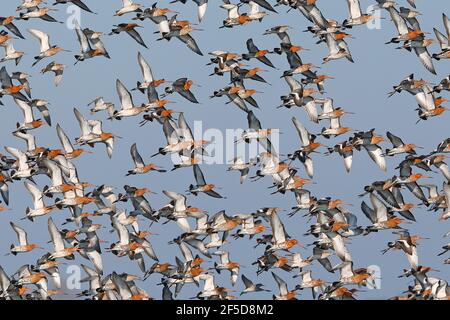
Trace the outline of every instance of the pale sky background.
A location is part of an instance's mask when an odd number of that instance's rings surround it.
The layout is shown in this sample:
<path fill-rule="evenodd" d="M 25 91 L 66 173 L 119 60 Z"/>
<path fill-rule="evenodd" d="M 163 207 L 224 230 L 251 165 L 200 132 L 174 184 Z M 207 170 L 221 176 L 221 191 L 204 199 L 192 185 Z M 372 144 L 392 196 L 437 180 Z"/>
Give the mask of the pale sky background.
<path fill-rule="evenodd" d="M 105 129 L 124 138 L 116 140 L 112 160 L 108 159 L 103 145 L 96 146 L 93 154 L 87 154 L 75 160 L 80 179 L 99 185 L 114 185 L 120 193 L 124 184 L 150 188 L 159 194 L 146 196 L 154 208 L 159 208 L 169 202 L 161 190 L 183 192 L 194 180 L 191 167 L 163 174 L 154 173 L 124 178 L 125 172 L 133 167 L 128 148 L 135 142 L 145 161 L 165 143 L 160 124 L 154 123 L 139 128 L 140 116 L 113 122 L 107 121 L 105 112 L 91 116 L 87 104 L 99 95 L 119 105 L 114 80 L 119 79 L 130 89 L 142 78 L 136 56 L 139 50 L 151 65 L 155 77 L 173 80 L 186 76 L 202 86 L 192 88 L 200 104 L 195 105 L 176 95 L 169 98 L 177 102 L 170 107 L 184 112 L 189 124 L 201 119 L 204 128 L 216 128 L 222 131 L 233 128 L 247 128 L 246 115 L 224 98 L 208 99 L 212 92 L 227 85 L 230 77 L 208 77 L 212 70 L 206 53 L 216 50 L 246 53 L 245 41 L 251 37 L 260 49 L 272 49 L 279 46 L 279 39 L 275 35 L 263 36 L 265 30 L 275 25 L 288 24 L 293 28 L 288 32 L 293 43 L 311 49 L 300 54 L 304 61 L 319 65 L 327 53 L 326 44 L 316 45 L 311 34 L 302 32 L 310 24 L 297 10 L 286 13 L 287 7 L 277 7 L 279 14 L 270 13 L 263 21 L 231 29 L 219 29 L 226 14 L 217 1 L 211 1 L 204 20 L 193 35 L 205 56 L 197 56 L 176 39 L 169 41 L 157 41 L 156 26 L 149 20 L 140 23 L 140 32 L 149 49 L 140 46 L 125 33 L 102 38 L 113 59 L 96 58 L 73 66 L 75 54 L 80 50 L 75 33 L 64 25 L 33 20 L 15 22 L 27 40 L 14 40 L 15 49 L 28 52 L 17 68 L 12 61 L 4 64 L 9 72 L 20 70 L 30 73 L 33 98 L 46 98 L 50 103 L 53 127 L 46 126 L 34 131 L 38 145 L 59 148 L 55 127 L 58 122 L 73 140 L 80 132 L 72 110 L 75 106 L 88 118 L 103 120 Z M 364 25 L 348 31 L 356 38 L 348 41 L 355 63 L 351 64 L 345 59 L 327 64 L 318 71 L 335 77 L 327 82 L 325 97 L 332 97 L 336 105 L 356 114 L 343 118 L 344 125 L 360 130 L 375 128 L 377 133 L 385 134 L 388 130 L 407 141 L 424 147 L 424 154 L 434 149 L 438 143 L 449 136 L 449 114 L 416 124 L 417 116 L 415 98 L 405 92 L 388 99 L 387 94 L 394 85 L 411 73 L 432 83 L 437 83 L 448 74 L 449 64 L 445 61 L 435 62 L 438 76 L 428 73 L 414 54 L 394 49 L 396 45 L 385 45 L 397 32 L 384 11 L 381 30 L 369 30 Z M 270 195 L 271 178 L 240 184 L 238 172 L 227 173 L 225 165 L 202 165 L 207 180 L 223 188 L 218 191 L 228 199 L 214 199 L 204 195 L 188 197 L 188 203 L 208 211 L 210 215 L 225 208 L 227 214 L 248 213 L 265 206 L 277 206 L 288 210 L 280 215 L 288 233 L 304 245 L 314 241 L 313 237 L 303 235 L 310 225 L 301 213 L 290 219 L 286 214 L 295 204 L 294 194 Z M 382 172 L 369 158 L 365 151 L 355 154 L 351 173 L 345 173 L 342 157 L 314 155 L 315 183 L 307 188 L 318 198 L 328 196 L 352 203 L 354 207 L 348 207 L 358 218 L 358 225 L 367 226 L 369 222 L 360 210 L 361 199 L 357 196 L 368 183 L 389 178 L 396 173 L 395 168 L 404 156 L 387 159 L 388 173 Z M 270 59 L 278 69 L 261 74 L 271 85 L 246 80 L 246 86 L 264 92 L 254 96 L 262 108 L 254 112 L 266 128 L 281 128 L 281 152 L 286 154 L 299 147 L 299 139 L 291 121 L 294 115 L 312 132 L 316 133 L 328 123 L 314 124 L 307 119 L 305 111 L 298 108 L 276 109 L 280 102 L 279 96 L 288 93 L 288 85 L 279 77 L 288 66 L 285 56 L 269 55 Z M 381 289 L 359 293 L 357 297 L 370 299 L 387 298 L 405 291 L 413 279 L 397 278 L 409 265 L 404 253 L 394 251 L 382 256 L 380 251 L 396 238 L 390 230 L 350 239 L 348 246 L 356 268 L 377 265 L 381 268 Z M 25 214 L 25 208 L 32 205 L 31 197 L 20 181 L 10 185 L 10 211 L 0 214 L 0 264 L 10 275 L 23 264 L 33 264 L 44 252 L 40 250 L 16 256 L 2 256 L 17 239 L 8 221 L 14 221 L 27 230 L 29 241 L 53 250 L 47 229 L 47 217 L 38 218 L 33 222 L 20 220 Z M 448 231 L 448 223 L 438 221 L 438 214 L 415 208 L 416 223 L 406 225 L 411 232 L 432 239 L 422 241 L 418 247 L 419 263 L 440 270 L 435 276 L 448 279 L 449 268 L 441 263 L 448 255 L 436 257 L 447 240 L 441 236 Z M 57 54 L 55 61 L 68 65 L 59 88 L 53 87 L 53 74 L 40 75 L 39 71 L 52 60 L 46 60 L 31 69 L 32 57 L 38 53 L 38 41 L 27 33 L 26 28 L 37 28 L 50 34 L 51 42 L 73 52 Z M 231 259 L 243 264 L 240 273 L 277 291 L 276 284 L 269 272 L 256 277 L 256 268 L 250 264 L 263 254 L 263 246 L 253 249 L 254 241 L 230 239 L 231 243 L 222 248 L 231 252 Z M 132 15 L 113 17 L 113 13 L 120 7 L 120 0 L 105 2 L 85 0 L 86 4 L 99 15 L 82 12 L 81 26 L 108 33 L 114 24 L 131 21 Z M 150 230 L 161 235 L 149 237 L 161 262 L 175 263 L 174 257 L 181 254 L 177 246 L 169 246 L 167 242 L 178 236 L 181 230 L 173 223 L 165 224 L 157 223 Z M 23 121 L 22 114 L 9 96 L 2 99 L 5 106 L 0 108 L 2 145 L 25 148 L 24 142 L 11 136 L 17 121 Z M 434 26 L 443 31 L 441 14 L 450 10 L 449 2 L 444 0 L 428 1 L 417 0 L 422 28 L 431 33 Z M 115 271 L 142 275 L 137 265 L 125 257 L 119 258 L 105 251 L 103 255 L 105 274 Z M 348 14 L 346 1 L 317 1 L 325 17 L 343 21 Z M 196 5 L 189 0 L 186 5 L 174 4 L 169 7 L 180 12 L 179 19 L 197 20 Z M 160 275 L 153 275 L 145 282 L 138 282 L 152 297 L 161 298 Z M 102 240 L 117 241 L 117 235 L 109 233 L 109 218 L 103 217 L 94 220 L 106 226 L 97 233 Z M 329 274 L 317 262 L 312 266 L 313 276 L 332 282 L 338 280 L 338 274 Z M 3 1 L 1 16 L 13 15 L 19 1 Z M 292 289 L 300 280 L 281 270 L 274 271 L 289 283 Z M 229 272 L 224 272 L 215 278 L 218 284 L 230 288 Z M 194 286 L 186 285 L 180 298 L 190 298 L 200 290 Z M 68 211 L 57 211 L 51 215 L 59 227 L 68 215 Z M 168 169 L 172 167 L 169 157 L 158 156 L 151 160 Z M 50 14 L 63 22 L 67 19 L 66 6 Z M 431 174 L 434 178 L 428 182 L 437 184 L 441 190 L 443 180 L 441 174 Z M 347 139 L 348 135 L 334 139 L 321 141 L 330 146 Z M 258 293 L 245 296 L 250 299 L 271 298 L 271 294 Z M 39 176 L 36 180 L 40 188 L 50 182 L 45 176 Z M 312 247 L 298 248 L 304 258 L 312 254 Z M 146 97 L 138 92 L 133 93 L 135 103 L 144 102 Z M 299 293 L 298 299 L 311 299 L 310 289 Z M 254 59 L 248 65 L 270 69 Z M 78 256 L 75 262 L 90 265 L 89 261 Z M 417 203 L 416 199 L 404 192 L 407 201 Z M 240 279 L 234 290 L 240 291 L 244 287 Z M 376 1 L 361 0 L 363 8 Z M 297 161 L 301 176 L 306 177 L 303 167 Z M 169 1 L 160 1 L 159 6 L 167 6 Z M 146 257 L 146 263 L 149 268 L 153 262 Z M 430 51 L 436 52 L 440 49 L 434 45 Z M 140 227 L 145 228 L 148 222 L 142 221 Z M 340 261 L 333 256 L 332 265 Z M 400 0 L 400 5 L 407 6 L 406 1 Z M 152 2 L 138 1 L 149 6 Z M 67 265 L 61 268 L 62 277 Z M 93 205 L 84 210 L 94 210 Z M 384 142 L 383 148 L 391 146 Z"/>

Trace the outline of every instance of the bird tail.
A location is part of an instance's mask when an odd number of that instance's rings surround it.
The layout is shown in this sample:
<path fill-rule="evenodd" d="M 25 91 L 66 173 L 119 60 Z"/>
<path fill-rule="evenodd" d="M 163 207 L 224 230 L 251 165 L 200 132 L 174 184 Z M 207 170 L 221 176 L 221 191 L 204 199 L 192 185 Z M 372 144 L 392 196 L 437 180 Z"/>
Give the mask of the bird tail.
<path fill-rule="evenodd" d="M 433 58 L 438 61 L 441 60 L 438 54 L 434 53 L 432 56 L 432 58 Z"/>
<path fill-rule="evenodd" d="M 33 222 L 34 221 L 32 216 L 30 216 L 30 212 L 31 210 L 28 206 L 25 211 L 26 215 L 26 218 L 31 221 Z"/>
<path fill-rule="evenodd" d="M 323 133 L 326 129 L 324 126 L 321 131 L 321 135 L 325 138 L 328 139 L 331 137 L 328 135 Z"/>
<path fill-rule="evenodd" d="M 214 268 L 219 275 L 221 271 L 220 269 L 217 269 L 217 262 L 214 262 Z"/>
<path fill-rule="evenodd" d="M 61 201 L 59 200 L 61 199 L 57 198 L 55 200 L 55 205 L 60 211 L 63 207 L 62 204 L 58 203 Z"/>
<path fill-rule="evenodd" d="M 274 52 L 278 54 L 279 55 L 283 54 L 282 53 L 282 49 L 280 48 L 274 48 L 273 51 Z"/>
<path fill-rule="evenodd" d="M 145 93 L 145 89 L 141 88 L 142 83 L 138 81 L 137 82 L 137 88 L 141 93 Z"/>
<path fill-rule="evenodd" d="M 163 150 L 163 148 L 159 148 L 157 153 L 154 154 L 150 157 L 154 157 L 160 154 L 165 155 L 166 154 Z"/>

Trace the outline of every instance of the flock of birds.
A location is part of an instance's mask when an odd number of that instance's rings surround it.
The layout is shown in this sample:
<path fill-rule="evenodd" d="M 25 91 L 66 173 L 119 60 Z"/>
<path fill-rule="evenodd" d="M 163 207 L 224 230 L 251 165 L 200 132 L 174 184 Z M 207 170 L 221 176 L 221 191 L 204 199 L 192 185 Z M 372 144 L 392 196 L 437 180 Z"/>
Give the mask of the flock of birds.
<path fill-rule="evenodd" d="M 313 298 L 345 300 L 352 299 L 366 287 L 376 285 L 377 279 L 373 271 L 354 262 L 347 246 L 349 240 L 379 232 L 391 232 L 395 235 L 382 252 L 402 251 L 409 264 L 401 276 L 411 278 L 411 283 L 404 292 L 392 299 L 430 299 L 445 300 L 450 297 L 450 288 L 442 273 L 438 276 L 433 268 L 420 264 L 418 242 L 425 238 L 409 233 L 404 224 L 414 223 L 417 207 L 440 213 L 439 220 L 450 219 L 450 173 L 445 154 L 450 152 L 450 137 L 433 149 L 418 154 L 420 147 L 388 131 L 385 137 L 374 130 L 356 131 L 343 125 L 343 116 L 352 113 L 334 105 L 333 99 L 325 96 L 325 82 L 330 76 L 319 74 L 314 63 L 303 63 L 300 53 L 306 49 L 291 42 L 288 25 L 275 26 L 265 31 L 264 36 L 274 35 L 280 39 L 280 46 L 271 50 L 258 48 L 258 39 L 247 39 L 247 52 L 239 54 L 224 50 L 210 51 L 211 76 L 223 76 L 229 80 L 225 87 L 212 93 L 211 98 L 225 98 L 245 113 L 249 127 L 235 143 L 258 142 L 265 150 L 252 159 L 235 158 L 227 170 L 240 172 L 240 183 L 271 177 L 273 192 L 295 197 L 297 204 L 288 215 L 281 208 L 265 207 L 246 214 L 231 214 L 224 210 L 213 214 L 189 205 L 191 196 L 223 198 L 222 192 L 203 171 L 202 158 L 208 157 L 207 146 L 212 142 L 195 139 L 184 113 L 170 109 L 167 97 L 177 94 L 188 103 L 197 104 L 194 80 L 186 78 L 169 81 L 155 76 L 143 50 L 137 53 L 137 64 L 143 72 L 135 87 L 129 89 L 117 78 L 116 89 L 120 102 L 119 108 L 99 97 L 89 104 L 92 114 L 103 114 L 110 121 L 142 116 L 141 125 L 161 126 L 167 143 L 160 147 L 151 158 L 178 157 L 174 168 L 164 168 L 141 155 L 136 144 L 129 146 L 133 165 L 123 171 L 126 176 L 151 173 L 163 176 L 166 170 L 193 171 L 193 184 L 175 190 L 162 190 L 168 204 L 160 208 L 153 208 L 146 196 L 153 191 L 145 187 L 126 185 L 118 192 L 114 186 L 90 184 L 79 179 L 76 159 L 86 153 L 98 152 L 98 144 L 104 144 L 109 157 L 113 156 L 114 142 L 120 136 L 104 130 L 100 120 L 89 119 L 78 109 L 72 109 L 80 127 L 80 137 L 69 137 L 59 123 L 54 126 L 61 145 L 41 147 L 37 142 L 39 127 L 52 124 L 48 101 L 32 96 L 29 74 L 22 71 L 9 72 L 12 68 L 24 70 L 22 59 L 26 53 L 15 50 L 14 44 L 24 39 L 31 41 L 38 40 L 40 45 L 35 52 L 33 66 L 52 60 L 41 72 L 54 72 L 56 87 L 62 81 L 66 66 L 53 60 L 69 51 L 52 43 L 49 35 L 43 31 L 24 27 L 30 19 L 41 19 L 49 23 L 59 23 L 51 14 L 55 8 L 41 0 L 25 0 L 17 8 L 18 16 L 0 17 L 0 43 L 6 50 L 0 61 L 1 101 L 8 109 L 17 104 L 25 117 L 12 134 L 26 143 L 25 148 L 6 147 L 0 159 L 0 189 L 3 202 L 0 211 L 8 212 L 10 188 L 24 186 L 31 196 L 32 202 L 20 220 L 9 222 L 18 239 L 10 247 L 10 255 L 26 255 L 33 250 L 44 250 L 42 257 L 15 270 L 0 269 L 0 299 L 49 299 L 62 296 L 63 280 L 58 269 L 65 260 L 83 259 L 83 289 L 76 293 L 78 297 L 101 300 L 130 299 L 177 298 L 184 286 L 198 286 L 198 299 L 235 299 L 235 291 L 245 294 L 268 291 L 257 279 L 257 275 L 270 271 L 279 289 L 272 293 L 274 299 L 285 300 L 296 299 L 302 290 L 311 289 Z M 371 22 L 374 13 L 363 13 L 358 0 L 347 0 L 350 15 L 343 23 L 324 17 L 316 0 L 279 0 L 273 6 L 265 0 L 242 0 L 236 4 L 225 0 L 220 7 L 228 11 L 220 28 L 236 28 L 278 14 L 281 8 L 297 9 L 310 25 L 306 31 L 329 49 L 323 64 L 340 59 L 353 60 L 347 40 L 351 29 Z M 350 213 L 343 200 L 330 197 L 316 197 L 305 188 L 314 178 L 313 158 L 320 154 L 343 157 L 346 172 L 351 170 L 354 153 L 364 150 L 381 170 L 387 171 L 386 160 L 399 159 L 397 174 L 364 186 L 361 207 Z M 299 119 L 292 117 L 292 123 L 299 136 L 299 148 L 284 156 L 278 154 L 270 140 L 275 129 L 264 128 L 256 115 L 259 105 L 255 97 L 258 91 L 246 87 L 254 81 L 265 83 L 260 67 L 246 68 L 249 63 L 261 64 L 278 71 L 269 58 L 271 54 L 285 56 L 289 67 L 279 74 L 290 90 L 281 97 L 280 107 L 305 109 L 307 119 L 315 125 L 328 124 L 315 134 L 310 133 Z M 377 0 L 376 6 L 388 13 L 398 34 L 388 42 L 416 55 L 429 72 L 434 74 L 438 61 L 450 58 L 450 19 L 443 13 L 444 32 L 434 28 L 436 39 L 428 38 L 420 26 L 420 15 L 413 0 L 406 8 L 390 0 Z M 169 41 L 175 37 L 197 55 L 204 55 L 191 34 L 198 24 L 179 19 L 176 11 L 154 5 L 147 7 L 129 0 L 122 0 L 122 6 L 113 14 L 126 22 L 114 26 L 109 35 L 113 37 L 125 32 L 144 48 L 148 46 L 138 31 L 149 20 L 157 25 L 158 41 Z M 412 74 L 399 83 L 389 95 L 406 92 L 414 96 L 418 105 L 418 121 L 441 116 L 448 108 L 442 105 L 447 100 L 439 94 L 450 90 L 450 75 L 433 86 Z M 74 20 L 74 30 L 80 46 L 74 65 L 90 59 L 113 59 L 103 41 L 105 33 L 84 28 Z M 165 247 L 178 246 L 181 255 L 174 252 L 174 262 L 160 261 L 151 241 L 153 223 L 178 225 L 180 234 Z M 230 241 L 251 241 L 260 253 L 252 268 L 243 269 L 226 247 Z M 307 248 L 285 231 L 284 224 L 301 211 L 312 225 L 306 235 L 314 238 Z M 142 274 L 138 276 L 126 273 L 103 273 L 102 256 L 112 254 L 119 259 L 129 259 L 136 263 Z M 50 245 L 30 243 L 26 230 L 36 219 L 47 219 Z M 161 293 L 147 292 L 137 284 L 149 277 L 160 278 Z M 110 223 L 116 238 L 106 245 L 99 234 L 106 221 Z M 89 14 L 96 14 L 82 0 L 58 0 L 53 5 L 74 4 Z M 314 264 L 322 266 L 330 275 L 329 279 L 314 278 L 310 266 Z M 207 12 L 208 0 L 195 0 L 199 24 Z M 222 272 L 230 272 L 230 283 L 219 285 L 215 277 Z M 327 139 L 344 136 L 343 141 L 332 146 L 325 146 Z M 61 225 L 54 224 L 53 214 L 65 215 L 66 221 Z M 146 95 L 147 102 L 136 104 L 133 99 L 139 93 Z M 287 276 L 300 279 L 295 287 L 288 288 Z M 421 182 L 432 172 L 436 173 L 433 184 Z M 430 54 L 429 45 L 439 43 L 440 51 Z M 297 160 L 305 167 L 304 175 L 293 165 Z M 36 183 L 36 176 L 47 176 L 45 185 Z M 417 199 L 414 204 L 404 200 L 405 193 Z M 392 146 L 386 149 L 379 145 L 387 139 Z M 305 258 L 299 247 L 313 251 Z M 443 245 L 441 255 L 450 250 L 450 244 Z"/>

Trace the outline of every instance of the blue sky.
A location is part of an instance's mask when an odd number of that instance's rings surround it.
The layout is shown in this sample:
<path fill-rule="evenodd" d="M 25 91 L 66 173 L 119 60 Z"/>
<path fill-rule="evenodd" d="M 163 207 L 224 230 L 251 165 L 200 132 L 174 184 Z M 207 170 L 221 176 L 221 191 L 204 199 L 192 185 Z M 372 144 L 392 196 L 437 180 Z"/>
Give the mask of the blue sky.
<path fill-rule="evenodd" d="M 316 45 L 311 34 L 302 32 L 310 23 L 297 11 L 287 12 L 286 7 L 277 7 L 279 14 L 271 13 L 262 21 L 231 29 L 219 29 L 227 13 L 213 0 L 203 21 L 193 35 L 205 56 L 197 56 L 177 40 L 157 41 L 156 26 L 148 20 L 139 23 L 144 27 L 139 30 L 149 49 L 138 46 L 127 34 L 103 37 L 112 60 L 97 58 L 73 66 L 74 56 L 80 50 L 74 32 L 63 25 L 32 20 L 16 22 L 27 40 L 14 40 L 15 49 L 28 53 L 17 68 L 11 61 L 5 64 L 9 72 L 19 70 L 30 73 L 33 97 L 48 99 L 54 127 L 45 126 L 34 132 L 38 145 L 60 147 L 54 124 L 59 123 L 71 138 L 79 137 L 79 128 L 72 111 L 75 106 L 87 117 L 103 120 L 104 129 L 124 138 L 116 140 L 113 158 L 109 160 L 102 146 L 96 146 L 93 153 L 75 160 L 81 180 L 97 184 L 115 185 L 120 192 L 124 184 L 150 188 L 159 194 L 147 196 L 153 207 L 158 208 L 169 202 L 161 190 L 182 192 L 194 181 L 191 168 L 162 174 L 154 173 L 124 178 L 126 171 L 132 167 L 129 148 L 135 141 L 145 160 L 165 143 L 161 127 L 154 123 L 139 128 L 140 116 L 112 122 L 106 121 L 106 114 L 89 115 L 88 103 L 100 95 L 119 105 L 115 87 L 116 78 L 132 89 L 141 76 L 136 56 L 139 50 L 150 64 L 156 77 L 171 80 L 187 76 L 201 86 L 192 88 L 200 104 L 195 105 L 175 95 L 169 99 L 176 101 L 171 108 L 184 112 L 189 124 L 201 120 L 204 128 L 216 128 L 222 130 L 247 127 L 246 115 L 223 99 L 208 99 L 212 92 L 227 85 L 229 77 L 208 77 L 212 70 L 206 53 L 217 49 L 240 53 L 246 52 L 245 41 L 251 37 L 259 48 L 272 49 L 280 45 L 276 35 L 263 36 L 263 32 L 272 26 L 286 24 L 293 28 L 289 31 L 292 42 L 311 50 L 300 53 L 303 61 L 320 65 L 328 50 L 324 44 Z M 395 45 L 385 45 L 397 32 L 385 11 L 380 30 L 370 30 L 363 26 L 349 30 L 354 38 L 347 40 L 355 62 L 351 64 L 345 59 L 324 65 L 318 72 L 336 77 L 327 81 L 325 97 L 332 97 L 336 105 L 356 114 L 344 117 L 343 124 L 358 130 L 375 129 L 380 135 L 389 131 L 430 151 L 448 135 L 449 114 L 417 124 L 415 98 L 405 92 L 388 99 L 387 94 L 394 85 L 411 73 L 432 83 L 437 83 L 448 74 L 449 64 L 445 61 L 436 62 L 437 77 L 427 72 L 414 54 L 395 49 Z M 346 174 L 342 159 L 335 155 L 314 157 L 315 183 L 307 188 L 316 196 L 339 198 L 354 205 L 348 208 L 357 216 L 359 225 L 367 226 L 369 222 L 359 209 L 361 200 L 358 196 L 364 186 L 374 181 L 387 179 L 396 173 L 395 168 L 404 157 L 387 158 L 388 173 L 381 172 L 364 151 L 355 155 L 351 172 Z M 189 203 L 213 213 L 226 208 L 228 214 L 249 213 L 261 207 L 276 206 L 288 210 L 296 204 L 293 194 L 270 195 L 270 178 L 239 185 L 239 173 L 227 173 L 225 165 L 204 165 L 203 170 L 207 179 L 223 188 L 220 192 L 228 199 L 214 199 L 203 195 L 189 198 Z M 279 128 L 283 132 L 280 143 L 281 153 L 287 153 L 298 148 L 300 142 L 290 117 L 295 116 L 314 134 L 323 127 L 310 122 L 302 109 L 276 109 L 280 102 L 279 97 L 290 90 L 280 76 L 288 67 L 285 56 L 271 55 L 270 59 L 278 69 L 260 74 L 272 85 L 249 81 L 246 86 L 262 92 L 254 96 L 262 108 L 254 112 L 265 128 Z M 389 230 L 349 240 L 348 246 L 357 267 L 376 265 L 381 267 L 381 289 L 358 293 L 359 298 L 388 298 L 406 289 L 411 280 L 397 278 L 409 265 L 402 252 L 379 253 L 395 236 Z M 18 241 L 8 222 L 14 221 L 27 230 L 30 241 L 52 249 L 48 241 L 47 218 L 18 222 L 32 202 L 21 181 L 11 185 L 10 211 L 0 214 L 0 253 L 8 253 L 10 244 Z M 414 210 L 417 223 L 407 225 L 412 233 L 431 238 L 419 243 L 419 264 L 430 266 L 441 271 L 437 276 L 448 278 L 448 266 L 442 265 L 443 257 L 436 257 L 445 241 L 442 236 L 448 229 L 448 223 L 438 222 L 438 215 L 419 208 Z M 59 54 L 54 60 L 68 65 L 59 88 L 54 88 L 52 75 L 38 73 L 51 59 L 31 69 L 32 57 L 38 53 L 38 42 L 26 32 L 26 28 L 36 28 L 50 34 L 52 44 L 57 44 L 73 52 Z M 115 0 L 110 7 L 101 6 L 95 1 L 85 1 L 98 16 L 82 12 L 81 26 L 108 33 L 116 23 L 131 22 L 132 15 L 113 17 L 113 12 L 120 7 L 120 0 Z M 150 239 L 161 261 L 174 262 L 174 255 L 180 256 L 179 249 L 166 243 L 181 232 L 174 223 L 153 225 L 150 230 L 160 235 Z M 231 252 L 231 258 L 243 264 L 241 272 L 253 280 L 257 278 L 252 262 L 263 253 L 263 248 L 253 249 L 253 243 L 240 238 L 223 248 Z M 2 145 L 24 148 L 24 143 L 11 135 L 17 121 L 22 121 L 22 114 L 9 97 L 4 97 L 4 107 L 0 108 Z M 422 28 L 431 33 L 434 26 L 443 31 L 441 12 L 450 13 L 448 1 L 438 0 L 431 2 L 417 1 Z M 310 225 L 299 213 L 293 218 L 281 215 L 288 233 L 305 245 L 315 240 L 303 235 Z M 104 252 L 105 274 L 114 271 L 140 274 L 137 265 L 126 258 L 120 258 Z M 348 15 L 346 1 L 317 1 L 325 17 L 343 21 Z M 10 274 L 23 264 L 34 263 L 42 251 L 15 256 L 1 257 L 0 264 Z M 179 18 L 196 21 L 196 6 L 190 2 L 186 5 L 173 4 L 169 7 L 180 12 Z M 153 297 L 160 298 L 159 276 L 154 275 L 145 282 L 137 282 Z M 103 217 L 97 220 L 107 227 L 99 231 L 100 238 L 116 242 L 116 236 L 109 233 L 109 220 Z M 327 273 L 320 265 L 313 265 L 313 275 L 333 282 L 338 276 Z M 257 281 L 265 284 L 267 288 L 277 290 L 270 272 L 259 276 Z M 2 16 L 13 15 L 18 2 L 8 1 L 2 4 Z M 182 292 L 181 298 L 193 297 L 199 289 L 187 285 Z M 293 287 L 299 282 L 284 271 L 275 271 Z M 58 226 L 67 217 L 68 211 L 51 213 Z M 170 158 L 159 156 L 153 160 L 165 168 L 171 168 Z M 68 17 L 62 5 L 52 15 L 64 22 Z M 229 287 L 228 272 L 216 277 L 219 284 Z M 440 174 L 432 174 L 432 182 L 441 188 L 443 180 Z M 40 188 L 48 183 L 47 177 L 40 176 L 36 179 Z M 247 298 L 271 298 L 270 294 L 249 294 Z M 145 102 L 145 96 L 134 92 L 135 103 Z M 344 140 L 347 136 L 324 142 L 331 146 Z M 298 249 L 305 258 L 311 254 L 311 248 Z M 269 69 L 255 60 L 248 65 Z M 310 292 L 305 290 L 298 298 L 311 298 Z M 307 176 L 300 163 L 296 163 L 302 176 Z M 87 260 L 78 257 L 74 262 L 89 264 Z M 375 2 L 362 0 L 363 8 Z M 169 1 L 161 1 L 160 6 L 167 6 Z M 243 288 L 240 279 L 236 290 Z M 431 51 L 436 52 L 440 49 L 434 45 Z M 406 6 L 406 1 L 400 0 L 400 4 Z M 335 256 L 332 264 L 339 262 Z"/>

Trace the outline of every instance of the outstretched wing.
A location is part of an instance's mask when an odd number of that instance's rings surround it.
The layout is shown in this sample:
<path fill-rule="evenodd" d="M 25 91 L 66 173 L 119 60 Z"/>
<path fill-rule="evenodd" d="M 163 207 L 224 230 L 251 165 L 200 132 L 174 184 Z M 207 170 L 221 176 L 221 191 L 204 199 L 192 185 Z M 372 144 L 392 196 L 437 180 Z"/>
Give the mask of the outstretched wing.
<path fill-rule="evenodd" d="M 197 184 L 197 185 L 201 186 L 206 185 L 206 182 L 203 173 L 200 168 L 199 165 L 195 164 L 196 165 L 193 165 L 194 176 L 196 180 Z"/>
<path fill-rule="evenodd" d="M 130 153 L 134 163 L 137 168 L 143 167 L 145 165 L 144 162 L 137 149 L 136 143 L 135 143 L 131 146 L 130 151 Z"/>
<path fill-rule="evenodd" d="M 117 79 L 116 84 L 116 89 L 121 103 L 122 109 L 130 109 L 134 107 L 134 106 L 131 94 L 122 83 L 121 81 Z"/>

